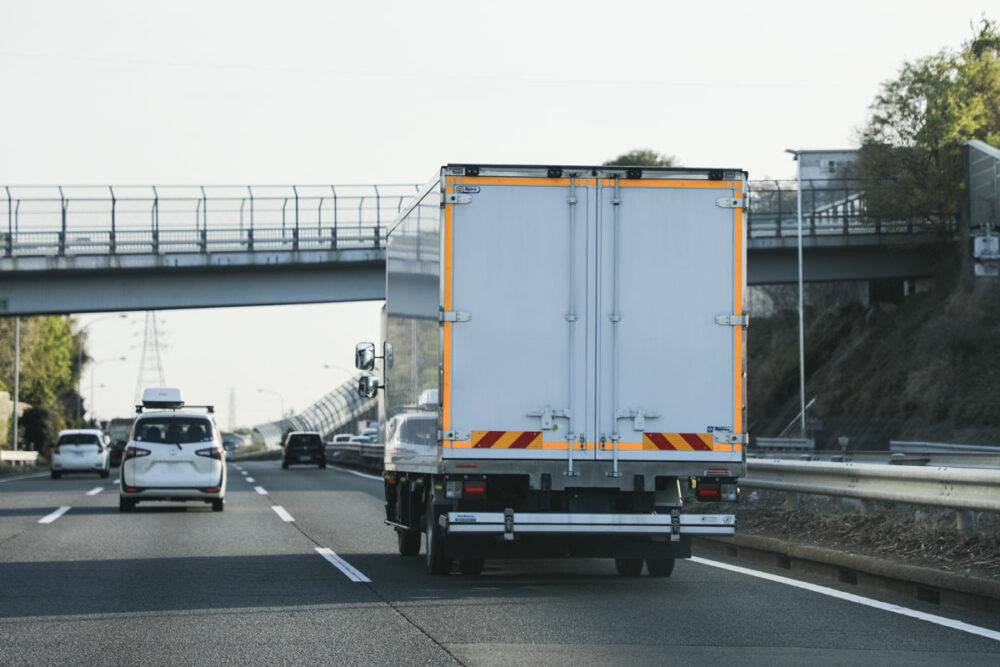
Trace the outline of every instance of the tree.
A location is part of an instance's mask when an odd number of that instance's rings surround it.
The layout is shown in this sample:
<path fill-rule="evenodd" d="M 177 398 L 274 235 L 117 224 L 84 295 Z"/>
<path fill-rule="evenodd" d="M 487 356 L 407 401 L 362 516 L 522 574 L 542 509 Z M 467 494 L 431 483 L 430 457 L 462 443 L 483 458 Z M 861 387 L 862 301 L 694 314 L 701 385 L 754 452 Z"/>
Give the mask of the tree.
<path fill-rule="evenodd" d="M 22 432 L 22 439 L 28 449 L 41 452 L 46 451 L 56 442 L 59 431 L 65 428 L 65 422 L 60 416 L 44 408 L 33 407 L 25 410 L 21 418 Z"/>
<path fill-rule="evenodd" d="M 903 64 L 897 79 L 885 82 L 870 108 L 871 116 L 861 134 L 862 146 L 858 162 L 859 175 L 869 217 L 947 229 L 952 229 L 961 205 L 963 181 L 961 144 L 971 138 L 1000 146 L 1000 23 L 983 18 L 978 31 L 957 53 L 944 50 L 934 55 Z"/>
<path fill-rule="evenodd" d="M 615 158 L 602 163 L 606 166 L 635 166 L 666 167 L 677 166 L 677 162 L 675 157 L 659 153 L 650 149 L 635 149 L 622 154 Z"/>

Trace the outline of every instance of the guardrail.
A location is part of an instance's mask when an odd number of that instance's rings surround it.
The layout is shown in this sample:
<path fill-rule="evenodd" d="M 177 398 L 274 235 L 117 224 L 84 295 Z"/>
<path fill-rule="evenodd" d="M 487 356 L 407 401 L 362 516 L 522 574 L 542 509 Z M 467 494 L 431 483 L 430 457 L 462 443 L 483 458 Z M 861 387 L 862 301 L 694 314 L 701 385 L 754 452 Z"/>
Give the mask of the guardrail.
<path fill-rule="evenodd" d="M 383 470 L 384 445 L 377 443 L 326 443 L 326 454 L 328 462 L 360 467 L 371 470 L 378 471 Z"/>
<path fill-rule="evenodd" d="M 894 502 L 956 510 L 958 528 L 969 535 L 974 534 L 973 511 L 1000 512 L 1000 470 L 975 468 L 916 467 L 882 464 L 759 460 L 748 460 L 748 475 L 740 480 L 741 487 L 789 492 L 789 506 L 797 506 L 799 493 L 860 499 L 865 510 L 864 501 Z"/>
<path fill-rule="evenodd" d="M 35 451 L 0 451 L 0 463 L 16 463 L 22 465 L 34 465 L 37 461 L 39 453 Z"/>

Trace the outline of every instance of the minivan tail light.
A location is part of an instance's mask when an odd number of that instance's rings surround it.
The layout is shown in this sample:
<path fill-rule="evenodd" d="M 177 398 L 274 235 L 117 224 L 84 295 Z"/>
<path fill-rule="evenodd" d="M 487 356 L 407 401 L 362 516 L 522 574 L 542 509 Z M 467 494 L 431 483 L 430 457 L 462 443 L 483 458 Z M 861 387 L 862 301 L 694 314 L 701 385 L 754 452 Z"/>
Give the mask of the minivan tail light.
<path fill-rule="evenodd" d="M 143 448 L 137 447 L 126 447 L 124 454 L 124 460 L 146 456 L 150 455 L 151 451 Z"/>
<path fill-rule="evenodd" d="M 102 445 L 103 444 L 97 443 L 98 449 L 98 454 L 103 453 L 104 449 Z"/>
<path fill-rule="evenodd" d="M 60 449 L 59 445 L 55 445 L 52 449 L 51 453 L 57 455 L 61 454 L 60 453 Z"/>
<path fill-rule="evenodd" d="M 222 459 L 222 450 L 217 447 L 211 447 L 198 450 L 194 453 L 199 456 L 220 460 Z"/>

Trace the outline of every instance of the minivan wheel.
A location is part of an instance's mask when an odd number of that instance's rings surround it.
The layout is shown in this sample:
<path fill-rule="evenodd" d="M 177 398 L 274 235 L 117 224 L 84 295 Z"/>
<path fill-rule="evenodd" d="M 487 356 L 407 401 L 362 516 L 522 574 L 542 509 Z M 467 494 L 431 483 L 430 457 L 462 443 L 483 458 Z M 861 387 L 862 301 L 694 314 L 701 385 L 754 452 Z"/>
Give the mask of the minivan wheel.
<path fill-rule="evenodd" d="M 286 461 L 282 461 L 282 469 L 288 469 L 289 465 Z"/>
<path fill-rule="evenodd" d="M 326 467 L 326 461 L 324 460 L 319 463 L 319 468 L 321 469 L 325 469 Z"/>
<path fill-rule="evenodd" d="M 224 501 L 225 500 L 221 499 L 211 501 L 212 511 L 215 512 L 220 512 L 224 511 Z"/>
<path fill-rule="evenodd" d="M 100 472 L 100 477 L 103 478 L 108 478 L 110 473 L 109 469 L 105 469 Z"/>
<path fill-rule="evenodd" d="M 136 505 L 136 501 L 128 498 L 120 497 L 119 506 L 120 512 L 130 512 L 134 511 Z"/>

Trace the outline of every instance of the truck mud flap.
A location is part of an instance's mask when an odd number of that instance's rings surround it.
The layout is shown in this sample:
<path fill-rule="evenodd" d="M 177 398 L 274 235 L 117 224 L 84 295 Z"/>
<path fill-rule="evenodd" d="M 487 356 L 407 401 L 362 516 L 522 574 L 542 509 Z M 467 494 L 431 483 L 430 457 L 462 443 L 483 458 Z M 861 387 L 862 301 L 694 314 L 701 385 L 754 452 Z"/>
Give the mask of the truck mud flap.
<path fill-rule="evenodd" d="M 512 540 L 516 534 L 537 534 L 595 535 L 604 534 L 635 535 L 670 535 L 672 541 L 679 540 L 681 535 L 709 535 L 722 536 L 733 535 L 735 531 L 735 515 L 659 514 L 622 514 L 516 513 L 509 510 L 505 512 L 448 512 L 446 530 L 447 534 L 484 535 L 497 535 Z"/>

